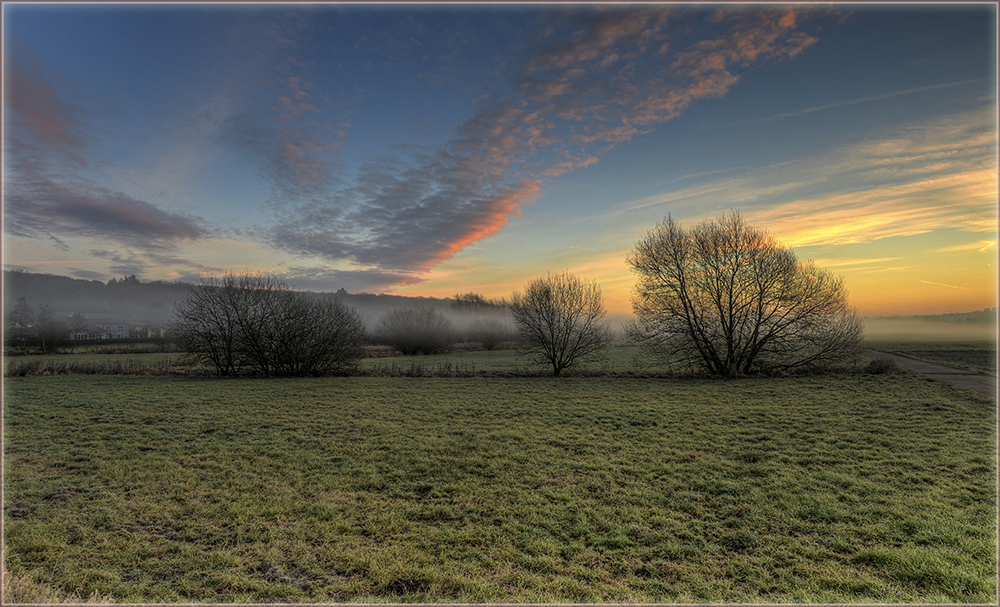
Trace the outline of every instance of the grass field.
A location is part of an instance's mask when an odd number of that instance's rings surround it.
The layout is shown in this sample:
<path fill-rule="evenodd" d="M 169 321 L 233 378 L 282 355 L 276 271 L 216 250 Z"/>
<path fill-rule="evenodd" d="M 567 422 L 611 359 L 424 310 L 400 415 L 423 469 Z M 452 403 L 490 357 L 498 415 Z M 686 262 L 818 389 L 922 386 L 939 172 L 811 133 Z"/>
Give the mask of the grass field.
<path fill-rule="evenodd" d="M 5 379 L 5 555 L 10 573 L 77 596 L 110 595 L 117 602 L 351 601 L 356 602 L 996 602 L 996 401 L 907 373 L 888 375 L 853 374 L 738 380 L 619 378 L 332 378 L 309 380 L 225 380 L 176 377 L 64 376 Z"/>
<path fill-rule="evenodd" d="M 361 358 L 352 374 L 401 377 L 438 376 L 448 377 L 481 375 L 518 376 L 551 375 L 551 366 L 532 364 L 530 360 L 513 349 L 487 351 L 483 350 L 473 351 L 458 350 L 442 354 L 410 356 L 381 356 Z M 213 370 L 207 367 L 190 367 L 182 353 L 132 352 L 116 354 L 82 352 L 39 355 L 13 356 L 5 359 L 5 376 L 81 374 L 155 374 L 211 375 Z M 644 363 L 640 347 L 617 343 L 598 359 L 567 369 L 566 374 L 641 373 L 661 373 L 671 370 L 662 366 L 654 367 Z"/>
<path fill-rule="evenodd" d="M 396 356 L 381 358 L 367 358 L 359 360 L 359 368 L 365 374 L 394 376 L 407 375 L 465 375 L 486 374 L 509 375 L 552 375 L 552 365 L 533 364 L 529 357 L 522 356 L 516 349 L 499 349 L 491 351 L 458 351 L 432 355 L 410 356 Z M 643 362 L 642 349 L 636 346 L 619 343 L 610 348 L 597 358 L 566 370 L 566 374 L 636 373 L 649 372 L 654 368 Z M 668 370 L 657 366 L 656 371 L 662 372 Z"/>
<path fill-rule="evenodd" d="M 898 319 L 867 319 L 865 347 L 910 357 L 942 365 L 988 375 L 995 377 L 997 368 L 997 325 L 993 323 L 970 323 L 936 322 L 902 318 Z"/>

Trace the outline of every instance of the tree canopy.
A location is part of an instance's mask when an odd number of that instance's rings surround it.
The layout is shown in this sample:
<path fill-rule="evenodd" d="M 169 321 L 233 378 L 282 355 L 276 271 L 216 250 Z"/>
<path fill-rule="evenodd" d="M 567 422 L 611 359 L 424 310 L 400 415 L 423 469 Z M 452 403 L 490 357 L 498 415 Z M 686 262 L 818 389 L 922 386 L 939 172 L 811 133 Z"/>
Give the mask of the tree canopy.
<path fill-rule="evenodd" d="M 637 319 L 627 327 L 628 335 L 654 353 L 702 368 L 711 374 L 736 375 L 760 371 L 786 370 L 829 364 L 855 351 L 864 333 L 861 320 L 849 303 L 843 279 L 808 262 L 799 262 L 794 254 L 765 231 L 749 224 L 735 211 L 687 230 L 670 217 L 656 225 L 638 242 L 626 261 L 638 277 L 632 306 Z"/>

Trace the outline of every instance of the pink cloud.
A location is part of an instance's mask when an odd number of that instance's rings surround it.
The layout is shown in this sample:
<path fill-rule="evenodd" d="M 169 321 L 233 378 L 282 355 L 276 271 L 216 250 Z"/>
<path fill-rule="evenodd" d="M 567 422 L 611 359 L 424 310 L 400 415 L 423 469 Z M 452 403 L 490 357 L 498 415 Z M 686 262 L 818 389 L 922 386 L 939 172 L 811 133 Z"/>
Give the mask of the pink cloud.
<path fill-rule="evenodd" d="M 9 58 L 5 63 L 5 105 L 18 116 L 30 135 L 44 145 L 68 153 L 78 164 L 83 162 L 78 154 L 82 146 L 79 137 L 79 122 L 52 87 L 38 78 L 27 75 L 24 68 Z"/>

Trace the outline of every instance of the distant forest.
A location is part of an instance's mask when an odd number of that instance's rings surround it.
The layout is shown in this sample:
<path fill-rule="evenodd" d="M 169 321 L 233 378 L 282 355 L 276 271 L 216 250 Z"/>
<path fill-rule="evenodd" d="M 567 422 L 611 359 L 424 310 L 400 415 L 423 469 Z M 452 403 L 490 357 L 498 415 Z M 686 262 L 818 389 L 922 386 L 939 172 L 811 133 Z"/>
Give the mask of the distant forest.
<path fill-rule="evenodd" d="M 873 318 L 891 319 L 923 320 L 925 321 L 969 324 L 992 324 L 996 322 L 997 318 L 997 308 L 987 308 L 983 310 L 960 313 L 951 313 L 935 315 L 890 316 L 879 316 Z"/>
<path fill-rule="evenodd" d="M 104 282 L 14 270 L 4 271 L 3 290 L 4 309 L 10 311 L 22 296 L 33 310 L 37 310 L 42 306 L 48 307 L 57 318 L 79 313 L 90 319 L 138 323 L 154 326 L 166 324 L 172 321 L 175 303 L 184 298 L 194 283 L 158 281 L 144 282 L 132 275 Z M 445 299 L 361 293 L 352 295 L 342 289 L 334 293 L 315 293 L 316 297 L 333 296 L 360 312 L 370 327 L 386 309 L 398 307 L 428 307 L 445 311 L 454 308 L 455 299 Z"/>
<path fill-rule="evenodd" d="M 44 304 L 58 317 L 67 317 L 77 312 L 89 318 L 146 324 L 153 326 L 166 324 L 172 320 L 175 303 L 184 298 L 194 283 L 157 281 L 143 282 L 132 275 L 104 282 L 14 270 L 4 271 L 3 298 L 5 310 L 10 310 L 22 296 L 35 311 Z M 461 298 L 434 298 L 362 293 L 352 295 L 341 289 L 334 293 L 315 293 L 316 297 L 333 296 L 362 314 L 367 325 L 371 328 L 382 313 L 391 308 L 414 307 L 430 307 L 444 312 L 456 310 L 456 304 L 469 304 Z M 905 318 L 942 322 L 985 324 L 996 322 L 996 307 L 979 311 L 921 316 L 884 316 L 880 318 L 899 319 Z"/>

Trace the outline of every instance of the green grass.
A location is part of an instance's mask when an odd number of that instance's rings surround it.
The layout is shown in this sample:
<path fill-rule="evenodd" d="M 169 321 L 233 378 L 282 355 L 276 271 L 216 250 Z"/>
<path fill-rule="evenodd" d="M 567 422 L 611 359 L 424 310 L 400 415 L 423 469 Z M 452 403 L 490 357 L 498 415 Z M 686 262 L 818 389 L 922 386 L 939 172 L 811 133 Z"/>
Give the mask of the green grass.
<path fill-rule="evenodd" d="M 5 383 L 5 551 L 10 572 L 66 593 L 110 595 L 118 602 L 266 601 L 453 602 L 996 602 L 996 401 L 913 375 L 858 375 L 735 380 L 587 378 L 333 378 L 310 380 L 230 380 L 153 377 L 67 376 L 8 378 Z"/>
<path fill-rule="evenodd" d="M 373 357 L 359 359 L 356 371 L 351 373 L 373 376 L 418 377 L 464 377 L 480 375 L 519 376 L 551 375 L 551 366 L 533 364 L 515 350 L 478 351 L 457 351 L 434 355 Z M 60 375 L 70 373 L 101 374 L 212 375 L 211 368 L 189 366 L 183 353 L 129 353 L 113 354 L 80 352 L 40 355 L 13 356 L 5 359 L 5 375 L 9 377 L 28 375 Z M 565 371 L 569 375 L 660 373 L 669 370 L 644 363 L 641 348 L 618 343 L 597 359 L 584 362 Z"/>
<path fill-rule="evenodd" d="M 5 376 L 14 376 L 21 375 L 18 370 L 32 369 L 31 374 L 45 373 L 50 374 L 63 374 L 69 372 L 78 372 L 82 369 L 119 369 L 123 368 L 140 369 L 156 369 L 166 371 L 177 366 L 183 355 L 174 353 L 147 353 L 123 355 L 103 354 L 74 354 L 30 355 L 4 358 Z"/>
<path fill-rule="evenodd" d="M 487 351 L 460 351 L 432 355 L 410 356 L 397 356 L 361 359 L 358 364 L 362 372 L 377 375 L 440 375 L 463 374 L 468 375 L 488 373 L 514 375 L 552 375 L 552 366 L 534 364 L 515 349 Z M 624 344 L 616 344 L 594 360 L 585 361 L 566 370 L 567 374 L 627 373 L 631 371 L 650 371 L 650 366 L 643 363 L 642 348 Z"/>
<path fill-rule="evenodd" d="M 997 365 L 997 345 L 995 340 L 964 340 L 949 342 L 894 339 L 867 340 L 865 345 L 870 348 L 955 368 L 996 377 Z"/>

